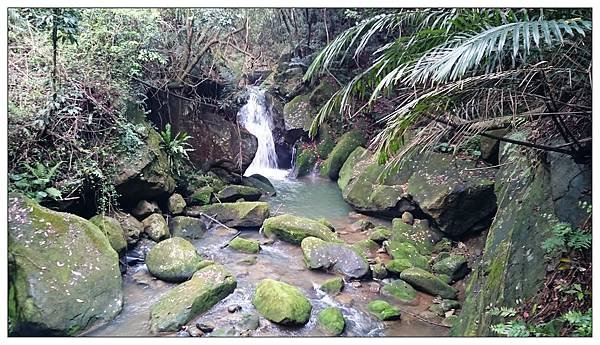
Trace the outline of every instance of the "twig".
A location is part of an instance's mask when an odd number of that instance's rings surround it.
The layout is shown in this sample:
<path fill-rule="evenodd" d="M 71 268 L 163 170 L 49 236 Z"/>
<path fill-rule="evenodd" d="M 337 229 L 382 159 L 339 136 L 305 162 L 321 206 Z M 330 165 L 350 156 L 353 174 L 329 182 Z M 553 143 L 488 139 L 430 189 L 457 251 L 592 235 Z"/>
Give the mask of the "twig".
<path fill-rule="evenodd" d="M 218 224 L 228 229 L 234 230 L 236 230 L 222 223 L 213 217 L 210 216 L 204 213 L 200 212 L 200 216 L 204 216 Z"/>
<path fill-rule="evenodd" d="M 444 325 L 440 323 L 437 323 L 433 321 L 428 320 L 418 315 L 403 309 L 404 308 L 398 308 L 401 312 L 405 313 L 423 322 L 428 323 L 433 325 L 447 328 L 451 328 L 451 326 Z"/>
<path fill-rule="evenodd" d="M 223 245 L 219 248 L 221 249 L 226 248 L 232 240 L 238 237 L 239 235 L 240 237 L 241 231 L 237 230 L 239 231 L 232 237 Z"/>

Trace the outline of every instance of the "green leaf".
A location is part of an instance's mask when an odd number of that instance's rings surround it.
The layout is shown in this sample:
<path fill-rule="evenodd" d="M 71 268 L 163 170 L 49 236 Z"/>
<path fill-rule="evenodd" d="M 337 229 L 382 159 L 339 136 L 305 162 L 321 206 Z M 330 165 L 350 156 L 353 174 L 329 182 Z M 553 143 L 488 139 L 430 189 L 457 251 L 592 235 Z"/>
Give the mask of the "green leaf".
<path fill-rule="evenodd" d="M 61 192 L 57 189 L 53 187 L 48 187 L 50 188 L 46 188 L 45 191 L 47 194 L 48 195 L 54 199 L 58 199 L 62 198 Z"/>

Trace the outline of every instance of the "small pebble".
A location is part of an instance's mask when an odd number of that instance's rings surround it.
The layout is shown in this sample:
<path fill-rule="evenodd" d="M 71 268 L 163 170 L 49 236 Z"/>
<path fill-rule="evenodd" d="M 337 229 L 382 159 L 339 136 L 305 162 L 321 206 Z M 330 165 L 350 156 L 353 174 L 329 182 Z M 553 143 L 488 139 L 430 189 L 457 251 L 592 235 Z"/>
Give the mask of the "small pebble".
<path fill-rule="evenodd" d="M 236 313 L 235 312 L 240 310 L 243 308 L 239 305 L 230 305 L 228 308 L 228 312 L 232 313 Z"/>
<path fill-rule="evenodd" d="M 214 326 L 206 324 L 200 323 L 196 323 L 196 328 L 200 330 L 204 333 L 209 333 L 213 331 L 214 330 Z"/>
<path fill-rule="evenodd" d="M 357 281 L 355 281 L 351 283 L 351 286 L 355 288 L 360 288 L 362 286 L 361 282 Z"/>
<path fill-rule="evenodd" d="M 374 293 L 378 293 L 380 290 L 380 285 L 376 283 L 373 283 L 369 284 L 369 291 Z"/>
<path fill-rule="evenodd" d="M 187 331 L 191 337 L 202 337 L 204 334 L 204 332 L 196 327 L 188 327 L 188 329 Z"/>

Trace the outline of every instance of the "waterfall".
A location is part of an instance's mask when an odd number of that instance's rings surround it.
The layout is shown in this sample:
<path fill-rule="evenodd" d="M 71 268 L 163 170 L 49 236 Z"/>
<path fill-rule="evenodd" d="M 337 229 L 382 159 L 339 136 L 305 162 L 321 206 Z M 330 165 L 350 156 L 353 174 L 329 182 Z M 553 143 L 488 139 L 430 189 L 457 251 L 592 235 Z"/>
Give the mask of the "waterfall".
<path fill-rule="evenodd" d="M 265 93 L 257 87 L 248 87 L 249 98 L 247 104 L 240 109 L 237 115 L 239 123 L 258 139 L 258 147 L 254 158 L 250 165 L 245 172 L 243 176 L 249 176 L 257 173 L 267 177 L 282 179 L 287 176 L 288 171 L 278 169 L 277 160 L 277 156 L 272 132 L 273 126 L 273 122 L 266 105 L 265 97 Z"/>

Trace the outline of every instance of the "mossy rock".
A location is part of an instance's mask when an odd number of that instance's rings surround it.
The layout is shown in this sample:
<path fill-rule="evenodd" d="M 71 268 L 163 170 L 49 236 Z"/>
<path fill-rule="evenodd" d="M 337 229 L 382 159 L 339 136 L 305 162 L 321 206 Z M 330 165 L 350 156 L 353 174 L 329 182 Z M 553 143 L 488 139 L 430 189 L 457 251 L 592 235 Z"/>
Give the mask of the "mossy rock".
<path fill-rule="evenodd" d="M 316 153 L 310 148 L 303 148 L 298 151 L 295 158 L 295 162 L 294 169 L 292 173 L 293 176 L 298 177 L 309 175 L 312 171 L 318 158 Z"/>
<path fill-rule="evenodd" d="M 221 202 L 233 202 L 243 198 L 246 201 L 258 201 L 262 195 L 262 191 L 259 189 L 254 187 L 239 185 L 229 185 L 224 188 L 216 194 L 216 198 Z"/>
<path fill-rule="evenodd" d="M 420 253 L 418 248 L 409 242 L 402 242 L 393 240 L 384 242 L 384 247 L 388 253 L 395 259 L 404 259 L 408 261 L 412 266 L 421 268 L 425 269 L 429 269 L 429 259 Z"/>
<path fill-rule="evenodd" d="M 186 208 L 185 214 L 194 217 L 199 217 L 203 214 L 208 215 L 227 226 L 232 227 L 260 227 L 269 216 L 269 205 L 265 202 L 236 202 L 234 203 L 221 203 L 208 205 L 197 207 L 198 206 Z"/>
<path fill-rule="evenodd" d="M 340 277 L 335 277 L 325 281 L 319 288 L 321 290 L 329 294 L 335 295 L 342 291 L 344 284 L 343 279 Z"/>
<path fill-rule="evenodd" d="M 319 312 L 317 316 L 317 319 L 320 327 L 328 334 L 336 336 L 341 334 L 344 330 L 345 326 L 345 320 L 342 313 L 338 308 L 332 307 L 328 307 Z"/>
<path fill-rule="evenodd" d="M 207 231 L 207 227 L 205 223 L 200 219 L 192 217 L 182 216 L 177 216 L 170 219 L 169 225 L 169 229 L 172 237 L 180 237 L 188 239 L 198 239 L 203 238 Z"/>
<path fill-rule="evenodd" d="M 346 187 L 351 179 L 355 175 L 357 164 L 366 157 L 369 157 L 364 153 L 367 153 L 367 150 L 361 146 L 357 146 L 348 157 L 342 166 L 340 170 L 339 175 L 337 182 L 339 189 L 343 191 Z"/>
<path fill-rule="evenodd" d="M 389 228 L 382 226 L 378 226 L 372 230 L 371 231 L 369 235 L 369 239 L 373 241 L 378 243 L 382 243 L 387 240 L 389 240 L 392 236 L 392 232 Z"/>
<path fill-rule="evenodd" d="M 457 295 L 457 290 L 441 280 L 431 273 L 420 268 L 413 267 L 405 270 L 400 274 L 400 278 L 411 285 L 415 288 L 434 296 L 439 296 L 450 299 L 455 299 Z"/>
<path fill-rule="evenodd" d="M 144 231 L 148 236 L 151 239 L 156 242 L 159 242 L 170 237 L 170 232 L 166 221 L 162 215 L 155 213 L 149 216 L 142 221 L 142 223 L 144 226 Z"/>
<path fill-rule="evenodd" d="M 234 291 L 237 285 L 237 281 L 222 265 L 216 264 L 212 264 L 194 273 L 191 279 L 175 287 L 164 295 L 151 307 L 150 318 L 151 330 L 154 332 L 177 331 L 180 327 L 199 315 L 209 309 Z"/>
<path fill-rule="evenodd" d="M 432 252 L 433 246 L 443 238 L 442 234 L 438 231 L 430 227 L 428 220 L 415 220 L 413 225 L 407 224 L 400 218 L 395 218 L 392 222 L 392 239 L 398 241 L 409 242 L 419 249 L 419 252 L 424 255 L 428 255 Z"/>
<path fill-rule="evenodd" d="M 134 245 L 139 239 L 141 234 L 144 230 L 144 226 L 141 222 L 131 215 L 121 212 L 114 212 L 114 218 L 118 221 L 122 228 L 124 232 L 126 241 L 129 245 Z"/>
<path fill-rule="evenodd" d="M 351 278 L 361 278 L 369 274 L 370 268 L 366 258 L 357 250 L 345 244 L 336 242 L 327 242 L 315 237 L 308 237 L 302 240 L 301 245 L 305 262 L 308 268 L 313 269 L 333 270 Z"/>
<path fill-rule="evenodd" d="M 336 234 L 330 230 L 331 229 L 317 221 L 308 218 L 300 217 L 289 214 L 285 214 L 269 218 L 263 223 L 263 234 L 267 237 L 276 237 L 284 241 L 299 245 L 305 237 L 316 237 L 325 241 L 340 241 Z"/>
<path fill-rule="evenodd" d="M 181 214 L 185 208 L 186 207 L 186 203 L 184 199 L 180 194 L 176 193 L 175 193 L 169 197 L 168 202 L 168 209 L 171 214 L 176 215 Z"/>
<path fill-rule="evenodd" d="M 386 278 L 388 274 L 388 271 L 385 266 L 381 262 L 370 266 L 372 273 L 373 278 L 376 279 L 381 279 L 379 280 Z"/>
<path fill-rule="evenodd" d="M 384 285 L 381 290 L 384 295 L 390 296 L 399 301 L 406 304 L 415 304 L 417 297 L 417 293 L 415 289 L 410 285 L 402 280 L 398 279 Z"/>
<path fill-rule="evenodd" d="M 439 303 L 435 303 L 431 305 L 428 309 L 430 311 L 441 317 L 444 317 L 446 312 L 450 311 L 451 310 L 456 310 L 460 309 L 461 305 L 458 301 L 454 300 L 444 299 Z"/>
<path fill-rule="evenodd" d="M 400 319 L 401 314 L 399 309 L 391 305 L 387 302 L 382 300 L 374 300 L 369 303 L 367 307 L 368 311 L 382 321 Z"/>
<path fill-rule="evenodd" d="M 252 174 L 254 175 L 246 176 L 242 177 L 242 184 L 248 186 L 256 188 L 262 191 L 266 195 L 272 196 L 276 195 L 276 191 L 269 179 L 259 174 Z"/>
<path fill-rule="evenodd" d="M 236 237 L 230 241 L 228 246 L 232 249 L 238 251 L 246 253 L 253 254 L 258 253 L 260 249 L 259 241 L 246 239 L 240 237 Z"/>
<path fill-rule="evenodd" d="M 107 238 L 112 248 L 119 254 L 123 254 L 127 247 L 127 243 L 125 239 L 124 231 L 119 222 L 114 218 L 102 215 L 96 215 L 89 220 L 101 230 Z"/>
<path fill-rule="evenodd" d="M 365 239 L 351 245 L 352 248 L 360 254 L 364 256 L 365 257 L 369 257 L 374 256 L 376 252 L 379 248 L 379 246 L 376 242 L 369 239 Z"/>
<path fill-rule="evenodd" d="M 210 203 L 212 195 L 214 191 L 213 187 L 209 186 L 204 186 L 195 190 L 190 197 L 190 204 L 193 205 L 206 205 Z"/>
<path fill-rule="evenodd" d="M 92 222 L 72 214 L 53 211 L 20 194 L 11 193 L 8 198 L 8 320 L 12 335 L 39 336 L 66 336 L 75 335 L 91 326 L 111 320 L 121 311 L 123 298 L 122 285 L 118 255 L 103 232 Z"/>
<path fill-rule="evenodd" d="M 184 239 L 179 237 L 174 237 L 163 241 L 154 246 L 148 253 L 146 257 L 146 264 L 149 271 L 152 275 L 162 280 L 170 282 L 181 282 L 189 279 L 200 267 L 202 260 L 196 249 L 191 243 Z"/>
<path fill-rule="evenodd" d="M 364 134 L 359 131 L 351 131 L 341 136 L 340 139 L 325 161 L 321 173 L 322 175 L 327 176 L 334 181 L 338 179 L 340 171 L 345 162 L 349 156 L 356 148 L 365 144 L 366 140 Z"/>
<path fill-rule="evenodd" d="M 286 325 L 303 325 L 307 323 L 310 317 L 312 306 L 309 301 L 298 288 L 282 282 L 270 279 L 264 279 L 258 283 L 252 302 L 256 309 L 266 318 L 275 323 Z"/>
<path fill-rule="evenodd" d="M 310 94 L 303 94 L 295 97 L 284 105 L 283 112 L 284 121 L 286 130 L 290 131 L 291 130 L 299 129 L 308 132 L 312 123 L 314 114 L 316 114 L 309 100 L 310 98 Z"/>
<path fill-rule="evenodd" d="M 333 224 L 328 220 L 324 218 L 319 218 L 321 219 L 316 220 L 320 223 L 328 227 L 331 231 L 335 231 L 335 228 Z"/>
<path fill-rule="evenodd" d="M 399 274 L 403 271 L 414 266 L 410 260 L 405 258 L 400 258 L 402 259 L 395 259 L 391 260 L 386 263 L 385 264 L 386 269 L 391 272 L 397 274 Z"/>
<path fill-rule="evenodd" d="M 318 136 L 318 142 L 316 148 L 317 153 L 320 159 L 325 160 L 334 148 L 335 146 L 335 142 L 330 131 L 329 127 L 324 123 L 319 129 Z"/>
<path fill-rule="evenodd" d="M 467 261 L 465 257 L 461 255 L 451 255 L 446 258 L 435 263 L 432 268 L 435 273 L 446 275 L 450 277 L 454 281 L 460 280 L 468 273 L 469 269 L 467 265 Z"/>

